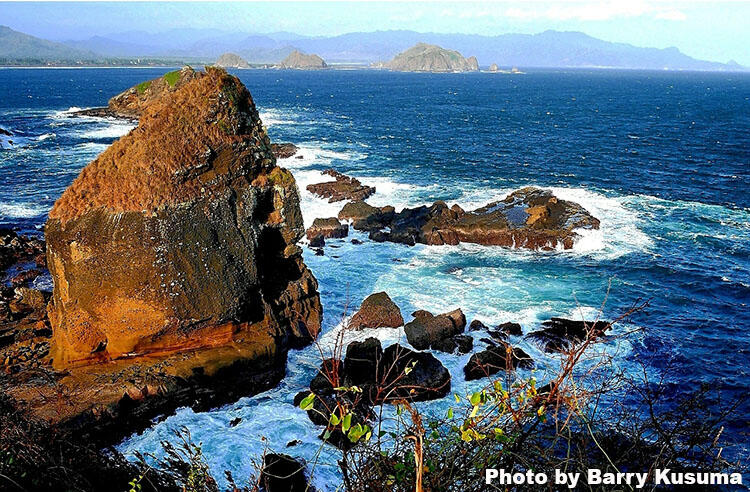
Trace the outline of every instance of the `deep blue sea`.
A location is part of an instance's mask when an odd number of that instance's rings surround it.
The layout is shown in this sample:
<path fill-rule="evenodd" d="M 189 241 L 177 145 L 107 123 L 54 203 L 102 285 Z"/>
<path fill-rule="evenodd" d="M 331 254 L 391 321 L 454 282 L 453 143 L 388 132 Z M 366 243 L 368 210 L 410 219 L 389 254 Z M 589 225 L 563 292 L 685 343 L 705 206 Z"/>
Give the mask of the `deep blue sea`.
<path fill-rule="evenodd" d="M 578 202 L 601 220 L 601 230 L 585 233 L 572 251 L 544 253 L 471 245 L 426 247 L 373 243 L 356 232 L 346 240 L 330 241 L 322 258 L 306 248 L 305 259 L 319 281 L 325 313 L 323 343 L 330 343 L 343 317 L 373 291 L 386 290 L 407 315 L 418 308 L 439 312 L 461 307 L 469 320 L 477 318 L 488 324 L 517 320 L 529 332 L 550 316 L 595 317 L 606 298 L 601 317 L 614 318 L 639 299 L 651 299 L 650 309 L 617 328 L 618 333 L 641 327 L 643 331 L 605 346 L 616 367 L 634 372 L 643 361 L 651 378 L 666 375 L 671 398 L 708 383 L 730 399 L 750 391 L 750 74 L 613 71 L 531 71 L 525 74 L 406 74 L 372 71 L 313 72 L 249 70 L 236 72 L 251 91 L 273 141 L 297 143 L 304 158 L 279 161 L 294 172 L 302 192 L 304 221 L 336 215 L 341 206 L 316 199 L 304 190 L 306 184 L 326 180 L 319 172 L 331 166 L 377 188 L 370 202 L 377 205 L 414 206 L 440 199 L 469 208 L 501 198 L 513 189 L 531 184 L 551 188 L 558 196 Z M 22 136 L 13 147 L 0 150 L 0 223 L 38 233 L 53 202 L 86 164 L 132 126 L 122 121 L 71 117 L 71 109 L 104 106 L 109 97 L 141 81 L 161 75 L 165 69 L 1 69 L 0 74 L 0 126 Z M 305 442 L 287 451 L 313 460 L 319 450 L 318 431 L 292 403 L 293 394 L 305 388 L 319 363 L 315 348 L 291 352 L 286 379 L 275 389 L 207 413 L 185 409 L 121 445 L 122 451 L 158 451 L 158 441 L 183 424 L 189 427 L 219 477 L 226 468 L 240 478 L 252 471 L 248 461 L 266 446 L 282 451 L 293 438 Z M 745 454 L 750 446 L 750 406 L 743 405 L 723 433 Z M 453 374 L 453 391 L 460 393 L 483 383 L 466 384 L 461 371 L 469 357 L 436 353 Z M 335 450 L 323 448 L 315 479 L 324 491 L 335 473 Z M 539 380 L 557 361 L 520 338 L 515 341 L 536 359 Z M 425 403 L 425 411 L 443 412 L 446 402 Z M 396 330 L 374 332 L 384 340 L 398 339 Z M 236 416 L 244 420 L 234 428 L 228 424 Z M 365 244 L 353 246 L 351 237 L 362 239 Z"/>

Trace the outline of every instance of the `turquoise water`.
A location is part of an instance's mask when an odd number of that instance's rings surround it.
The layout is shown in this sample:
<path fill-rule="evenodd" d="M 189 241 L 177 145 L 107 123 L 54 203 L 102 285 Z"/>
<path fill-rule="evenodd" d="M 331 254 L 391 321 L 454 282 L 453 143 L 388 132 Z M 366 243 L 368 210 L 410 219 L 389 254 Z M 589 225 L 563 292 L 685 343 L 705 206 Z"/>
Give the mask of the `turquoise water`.
<path fill-rule="evenodd" d="M 670 396 L 676 397 L 701 382 L 711 383 L 727 398 L 748 393 L 750 322 L 750 75 L 739 74 L 590 71 L 541 71 L 520 75 L 474 74 L 402 74 L 364 71 L 296 72 L 256 70 L 237 72 L 252 93 L 273 140 L 296 142 L 304 159 L 289 158 L 279 163 L 293 171 L 302 192 L 304 221 L 336 215 L 341 205 L 329 204 L 303 191 L 306 184 L 326 180 L 319 172 L 331 166 L 377 188 L 370 202 L 376 205 L 413 206 L 441 199 L 469 208 L 495 200 L 523 185 L 551 187 L 558 196 L 580 203 L 602 221 L 600 231 L 585 232 L 572 251 L 543 253 L 470 245 L 429 247 L 374 243 L 355 232 L 347 239 L 330 241 L 322 257 L 306 249 L 305 260 L 318 279 L 325 312 L 322 345 L 329 344 L 340 323 L 370 292 L 386 290 L 406 315 L 419 308 L 439 312 L 461 307 L 469 320 L 477 318 L 489 324 L 517 320 L 528 333 L 550 316 L 595 317 L 606 296 L 603 318 L 616 317 L 638 299 L 651 299 L 651 307 L 617 330 L 643 328 L 644 332 L 605 347 L 618 367 L 632 368 L 642 359 L 656 376 L 670 365 Z M 0 151 L 0 223 L 38 232 L 52 203 L 85 164 L 131 127 L 124 121 L 72 118 L 69 108 L 103 106 L 108 97 L 137 82 L 163 73 L 158 70 L 0 70 L 0 126 L 21 135 L 21 145 Z M 179 426 L 188 425 L 219 477 L 228 468 L 239 478 L 252 471 L 248 461 L 266 446 L 282 451 L 295 438 L 305 442 L 287 451 L 312 461 L 320 449 L 318 430 L 292 404 L 293 395 L 307 386 L 319 363 L 316 348 L 290 352 L 286 379 L 273 390 L 209 412 L 196 413 L 187 408 L 121 445 L 122 451 L 159 451 L 158 443 Z M 745 404 L 730 422 L 725 435 L 747 451 L 750 408 Z M 435 353 L 453 373 L 453 390 L 460 393 L 482 383 L 465 384 L 461 370 L 469 357 Z M 335 475 L 335 450 L 324 447 L 316 476 L 319 486 Z M 557 363 L 523 340 L 514 340 L 536 359 L 539 379 Z M 398 329 L 357 334 L 398 341 Z M 426 411 L 443 412 L 449 401 L 424 404 Z M 237 416 L 244 420 L 234 428 L 228 423 Z"/>

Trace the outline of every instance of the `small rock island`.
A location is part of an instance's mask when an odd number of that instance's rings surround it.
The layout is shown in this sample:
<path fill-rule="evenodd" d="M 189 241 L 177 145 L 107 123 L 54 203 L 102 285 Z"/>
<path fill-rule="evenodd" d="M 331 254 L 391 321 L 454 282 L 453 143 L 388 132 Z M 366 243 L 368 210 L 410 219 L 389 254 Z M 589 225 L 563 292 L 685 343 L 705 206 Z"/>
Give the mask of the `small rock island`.
<path fill-rule="evenodd" d="M 417 45 L 399 54 L 391 61 L 383 66 L 393 71 L 416 72 L 436 72 L 440 73 L 449 72 L 474 72 L 479 70 L 478 61 L 474 56 L 465 59 L 458 51 L 448 50 L 436 45 L 432 45 L 424 43 L 418 43 Z"/>
<path fill-rule="evenodd" d="M 280 63 L 279 68 L 288 69 L 305 69 L 310 70 L 327 68 L 328 66 L 324 60 L 319 56 L 315 54 L 305 54 L 297 50 L 294 50 Z"/>
<path fill-rule="evenodd" d="M 234 53 L 223 53 L 218 59 L 214 65 L 221 68 L 229 68 L 246 69 L 251 68 L 249 64 L 245 59 L 238 55 Z"/>

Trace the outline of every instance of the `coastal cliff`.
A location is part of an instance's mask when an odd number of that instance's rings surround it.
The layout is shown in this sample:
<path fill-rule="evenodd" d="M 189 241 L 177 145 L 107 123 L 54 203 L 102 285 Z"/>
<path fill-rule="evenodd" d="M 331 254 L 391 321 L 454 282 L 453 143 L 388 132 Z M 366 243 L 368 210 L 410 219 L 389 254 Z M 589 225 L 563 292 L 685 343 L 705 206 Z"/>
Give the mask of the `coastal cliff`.
<path fill-rule="evenodd" d="M 463 72 L 478 71 L 479 68 L 477 60 L 474 56 L 465 59 L 459 52 L 442 48 L 440 46 L 423 43 L 418 43 L 417 45 L 397 55 L 395 58 L 385 65 L 385 67 L 395 71 L 422 72 Z"/>

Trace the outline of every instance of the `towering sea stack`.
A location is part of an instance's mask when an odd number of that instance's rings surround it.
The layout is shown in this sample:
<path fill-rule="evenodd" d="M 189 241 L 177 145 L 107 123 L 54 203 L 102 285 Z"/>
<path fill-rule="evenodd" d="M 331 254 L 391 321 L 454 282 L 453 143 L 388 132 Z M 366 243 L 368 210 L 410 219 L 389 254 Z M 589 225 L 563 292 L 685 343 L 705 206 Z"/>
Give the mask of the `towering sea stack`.
<path fill-rule="evenodd" d="M 163 357 L 192 350 L 213 369 L 240 361 L 249 369 L 282 359 L 289 347 L 307 343 L 318 334 L 322 312 L 316 281 L 303 262 L 297 242 L 304 233 L 297 186 L 290 172 L 276 166 L 270 143 L 250 94 L 238 79 L 217 68 L 193 73 L 189 79 L 144 108 L 139 125 L 89 164 L 55 204 L 46 223 L 47 259 L 55 285 L 48 315 L 53 328 L 52 357 L 56 368 L 68 368 L 100 362 Z M 222 353 L 213 361 L 210 350 Z"/>

